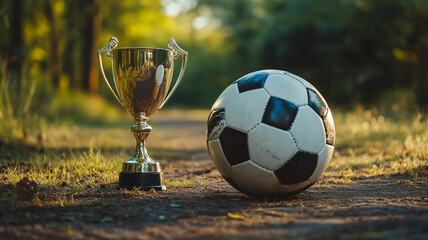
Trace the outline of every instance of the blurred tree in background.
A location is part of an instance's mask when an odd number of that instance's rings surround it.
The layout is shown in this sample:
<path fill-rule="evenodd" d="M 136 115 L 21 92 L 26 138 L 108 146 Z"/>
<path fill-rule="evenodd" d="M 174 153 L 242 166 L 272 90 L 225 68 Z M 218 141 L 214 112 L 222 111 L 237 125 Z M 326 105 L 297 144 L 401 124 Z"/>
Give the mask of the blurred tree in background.
<path fill-rule="evenodd" d="M 180 46 L 189 52 L 189 64 L 182 84 L 169 104 L 192 107 L 209 107 L 226 86 L 244 74 L 260 69 L 271 68 L 286 70 L 306 78 L 316 86 L 331 104 L 350 106 L 359 103 L 370 105 L 377 104 L 389 91 L 402 91 L 413 94 L 421 106 L 426 106 L 428 99 L 428 6 L 428 0 L 384 0 L 380 1 L 358 0 L 297 1 L 283 0 L 262 1 L 258 0 L 146 0 L 137 1 L 88 0 L 2 0 L 0 4 L 0 60 L 1 80 L 15 81 L 18 87 L 24 81 L 37 82 L 39 99 L 49 100 L 53 95 L 80 92 L 102 95 L 109 100 L 114 101 L 104 84 L 100 82 L 96 53 L 113 36 L 117 37 L 121 47 L 141 46 L 165 48 L 169 38 L 175 38 Z M 109 59 L 105 59 L 106 74 L 110 72 Z"/>

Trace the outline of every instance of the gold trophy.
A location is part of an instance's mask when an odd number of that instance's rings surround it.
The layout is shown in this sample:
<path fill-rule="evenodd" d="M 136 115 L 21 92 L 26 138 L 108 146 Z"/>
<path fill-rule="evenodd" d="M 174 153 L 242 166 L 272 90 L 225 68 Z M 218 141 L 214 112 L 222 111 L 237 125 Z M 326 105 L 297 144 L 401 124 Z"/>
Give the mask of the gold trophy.
<path fill-rule="evenodd" d="M 151 159 L 148 154 L 145 145 L 145 141 L 152 128 L 146 123 L 150 116 L 164 105 L 176 90 L 182 79 L 186 68 L 187 60 L 187 52 L 180 48 L 172 38 L 168 42 L 169 49 L 153 48 L 117 48 L 118 42 L 117 38 L 112 37 L 108 43 L 97 52 L 102 75 L 111 92 L 116 99 L 134 118 L 135 122 L 132 126 L 131 129 L 136 139 L 136 146 L 135 155 L 129 160 L 123 163 L 122 170 L 119 177 L 119 187 L 124 188 L 131 189 L 136 187 L 142 190 L 165 190 L 164 177 L 159 163 Z M 112 59 L 112 68 L 114 84 L 116 90 L 115 92 L 107 79 L 103 68 L 101 56 L 103 54 Z M 181 54 L 182 62 L 180 73 L 176 82 L 169 93 L 168 92 L 173 74 L 174 62 Z"/>

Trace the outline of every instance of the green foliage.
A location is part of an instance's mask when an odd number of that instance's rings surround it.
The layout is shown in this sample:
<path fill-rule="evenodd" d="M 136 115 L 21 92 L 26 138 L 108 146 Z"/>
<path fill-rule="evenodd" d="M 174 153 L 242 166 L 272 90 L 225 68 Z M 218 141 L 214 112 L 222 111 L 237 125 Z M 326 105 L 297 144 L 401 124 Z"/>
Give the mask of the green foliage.
<path fill-rule="evenodd" d="M 424 24 L 428 18 L 428 5 L 426 1 L 401 1 L 397 0 L 379 1 L 352 1 L 344 0 L 318 1 L 313 0 L 295 1 L 282 0 L 270 1 L 214 1 L 206 0 L 200 2 L 215 9 L 215 17 L 220 18 L 229 35 L 228 43 L 234 45 L 235 53 L 241 63 L 239 70 L 244 73 L 258 69 L 273 68 L 288 70 L 304 77 L 316 85 L 330 102 L 353 104 L 361 102 L 365 104 L 377 103 L 381 92 L 396 88 L 417 89 L 421 91 L 417 97 L 420 105 L 428 104 L 426 100 L 427 90 L 421 90 L 420 86 L 425 86 L 428 80 L 426 69 L 428 56 L 428 31 Z"/>
<path fill-rule="evenodd" d="M 428 74 L 426 70 L 428 65 L 428 31 L 425 25 L 428 18 L 428 2 L 423 0 L 400 1 L 336 0 L 322 1 L 308 0 L 296 1 L 284 0 L 262 1 L 255 0 L 217 1 L 210 0 L 188 1 L 162 0 L 122 1 L 105 0 L 101 6 L 97 5 L 98 1 L 36 1 L 9 0 L 0 2 L 0 64 L 1 70 L 21 79 L 22 72 L 29 79 L 43 82 L 43 87 L 37 88 L 44 103 L 62 99 L 53 99 L 56 93 L 73 95 L 82 90 L 88 91 L 89 86 L 96 90 L 97 82 L 91 84 L 87 72 L 98 73 L 97 65 L 91 60 L 97 49 L 102 47 L 112 35 L 119 39 L 119 47 L 142 46 L 166 48 L 167 40 L 172 37 L 189 53 L 188 67 L 182 84 L 167 106 L 209 107 L 226 86 L 245 74 L 259 69 L 274 68 L 290 71 L 307 79 L 317 87 L 331 104 L 352 106 L 356 104 L 375 105 L 390 91 L 404 90 L 412 93 L 414 100 L 422 108 L 428 104 Z M 97 92 L 107 99 L 113 100 L 103 82 Z M 109 59 L 105 58 L 106 73 L 112 80 Z M 180 60 L 176 60 L 174 79 L 178 76 Z M 173 14 L 168 13 L 167 9 L 173 7 L 180 10 Z M 51 104 L 39 104 L 42 108 Z"/>
<path fill-rule="evenodd" d="M 77 91 L 71 91 L 60 94 L 54 94 L 44 114 L 46 115 L 49 120 L 61 123 L 62 122 L 77 122 L 83 125 L 101 126 L 115 122 L 123 118 L 125 110 L 120 107 L 120 105 L 115 103 L 111 104 L 101 97 L 97 95 L 90 95 Z M 129 123 L 133 119 L 129 116 Z"/>

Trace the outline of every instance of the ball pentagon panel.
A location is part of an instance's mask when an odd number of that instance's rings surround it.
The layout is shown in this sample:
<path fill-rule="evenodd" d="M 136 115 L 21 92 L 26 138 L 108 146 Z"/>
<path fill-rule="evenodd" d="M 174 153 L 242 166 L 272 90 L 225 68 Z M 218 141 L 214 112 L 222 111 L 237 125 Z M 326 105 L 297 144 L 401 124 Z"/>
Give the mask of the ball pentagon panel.
<path fill-rule="evenodd" d="M 309 106 L 315 110 L 313 111 L 316 111 L 320 117 L 324 117 L 327 114 L 328 108 L 327 104 L 321 95 L 317 93 L 318 92 L 310 89 L 307 89 L 309 100 Z"/>
<path fill-rule="evenodd" d="M 231 166 L 244 162 L 249 160 L 248 143 L 247 133 L 243 132 L 239 130 L 228 127 L 225 127 L 219 137 L 222 150 L 226 159 Z"/>
<path fill-rule="evenodd" d="M 267 73 L 262 71 L 258 71 L 258 72 L 251 73 L 244 76 L 238 80 L 236 82 L 237 85 L 240 93 L 260 88 L 263 88 L 266 80 L 269 74 Z"/>
<path fill-rule="evenodd" d="M 268 102 L 264 112 L 262 122 L 268 125 L 284 130 L 288 130 L 292 124 L 296 115 L 298 107 L 292 103 L 276 97 L 271 97 Z"/>
<path fill-rule="evenodd" d="M 313 173 L 317 165 L 318 155 L 310 153 L 299 151 L 288 161 L 282 166 L 276 170 L 274 172 L 277 177 L 281 183 L 285 185 L 296 184 L 308 180 Z"/>

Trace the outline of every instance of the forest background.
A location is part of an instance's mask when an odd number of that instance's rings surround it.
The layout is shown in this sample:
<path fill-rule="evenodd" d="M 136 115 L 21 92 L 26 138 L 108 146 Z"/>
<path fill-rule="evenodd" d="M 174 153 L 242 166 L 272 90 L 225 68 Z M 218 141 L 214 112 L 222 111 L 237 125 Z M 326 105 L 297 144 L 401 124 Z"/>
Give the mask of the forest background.
<path fill-rule="evenodd" d="M 357 0 L 299 1 L 277 0 L 268 1 L 252 0 L 144 0 L 138 1 L 88 0 L 5 0 L 0 3 L 0 118 L 0 139 L 25 138 L 27 127 L 69 117 L 74 121 L 101 124 L 100 113 L 104 120 L 116 116 L 108 113 L 120 109 L 108 89 L 101 79 L 96 53 L 113 35 L 119 39 L 119 47 L 156 47 L 167 48 L 168 38 L 174 38 L 181 47 L 189 52 L 189 61 L 183 83 L 167 105 L 171 108 L 209 108 L 225 87 L 247 73 L 262 69 L 282 69 L 303 77 L 315 85 L 324 96 L 330 105 L 347 109 L 361 106 L 383 112 L 422 111 L 427 108 L 428 96 L 428 0 L 391 0 L 373 1 Z M 112 79 L 110 59 L 104 58 L 104 64 L 108 79 Z"/>

